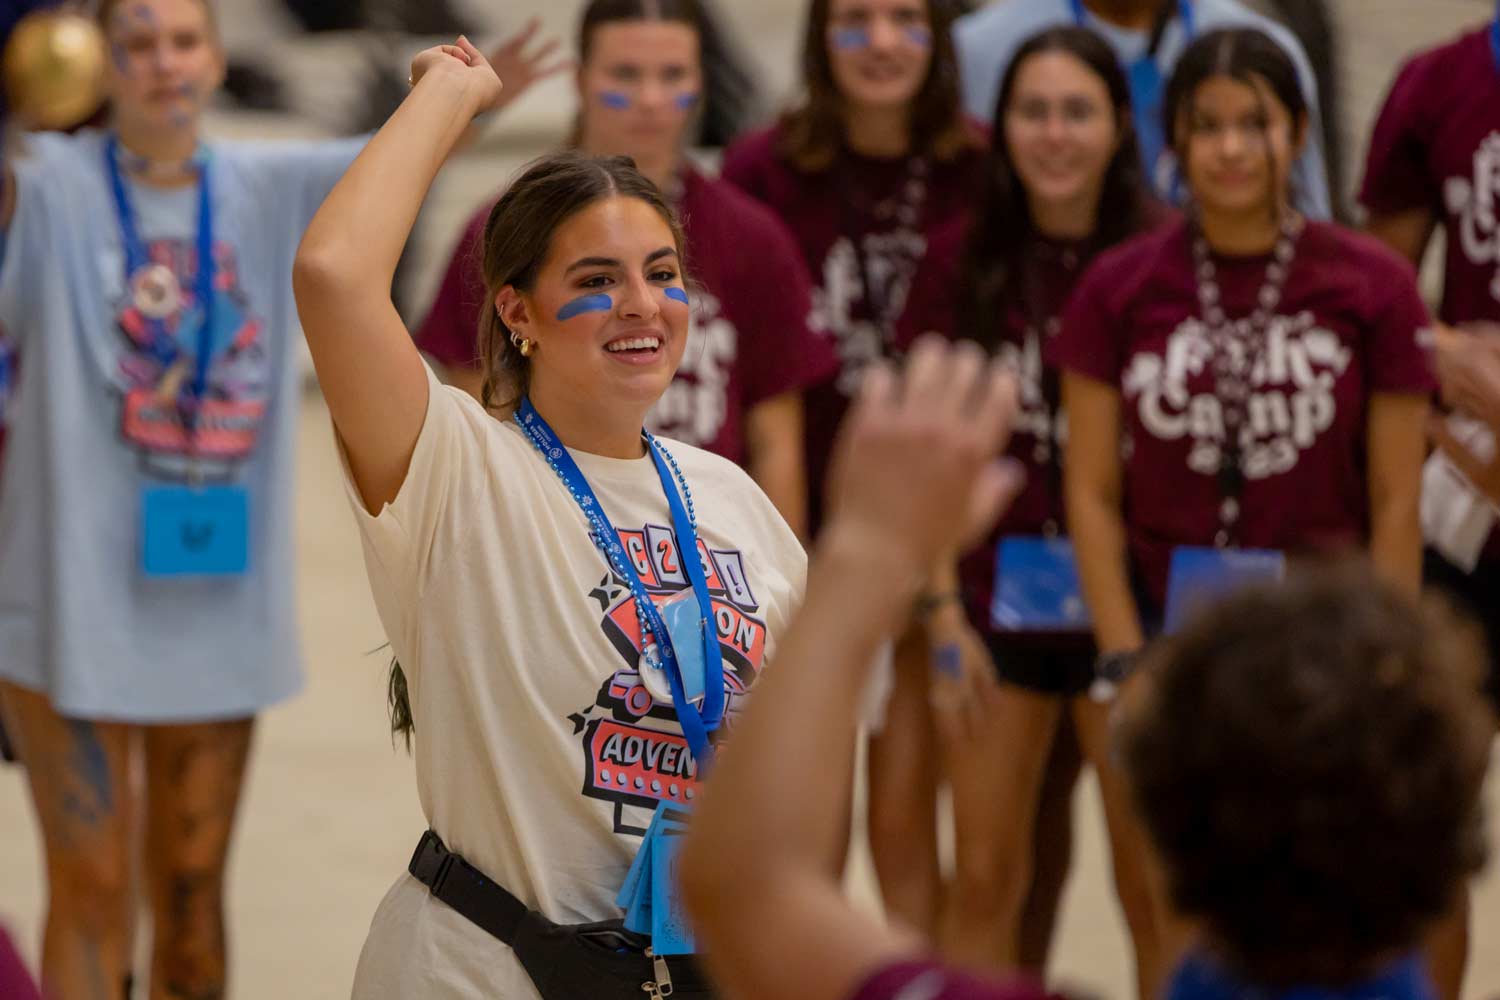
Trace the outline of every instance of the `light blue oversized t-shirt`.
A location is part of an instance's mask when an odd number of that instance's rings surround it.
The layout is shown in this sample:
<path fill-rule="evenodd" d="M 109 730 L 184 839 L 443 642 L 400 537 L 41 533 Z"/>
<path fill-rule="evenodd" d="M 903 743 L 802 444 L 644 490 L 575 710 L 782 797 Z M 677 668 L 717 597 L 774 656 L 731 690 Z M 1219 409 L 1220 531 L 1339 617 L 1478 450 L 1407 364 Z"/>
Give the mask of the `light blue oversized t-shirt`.
<path fill-rule="evenodd" d="M 17 181 L 17 207 L 0 256 L 0 329 L 15 342 L 20 358 L 0 487 L 0 677 L 46 694 L 63 715 L 144 723 L 247 716 L 298 691 L 301 681 L 294 588 L 292 483 L 300 380 L 292 340 L 298 330 L 290 280 L 295 250 L 312 215 L 365 139 L 316 143 L 209 143 L 218 328 L 223 335 L 210 370 L 194 475 L 173 404 L 162 406 L 155 391 L 164 373 L 149 351 L 143 318 L 127 288 L 120 227 L 105 165 L 105 133 L 87 130 L 75 136 L 32 134 L 12 163 Z M 196 479 L 243 486 L 249 493 L 250 567 L 242 577 L 149 578 L 141 571 L 141 489 Z M 142 238 L 154 262 L 173 267 L 186 294 L 192 293 L 199 200 L 196 186 L 167 190 L 126 182 Z"/>
<path fill-rule="evenodd" d="M 1001 80 L 1017 48 L 1045 29 L 1076 23 L 1072 0 L 999 0 L 958 20 L 954 29 L 964 105 L 968 114 L 985 123 L 992 120 Z M 1315 77 L 1302 46 L 1293 32 L 1235 0 L 1190 0 L 1197 34 L 1230 27 L 1248 27 L 1262 29 L 1292 55 L 1310 107 L 1310 130 L 1303 154 L 1294 166 L 1293 181 L 1299 209 L 1310 218 L 1329 218 L 1332 210 L 1323 151 L 1323 132 Z M 1122 29 L 1089 14 L 1084 23 L 1107 40 L 1126 67 L 1144 55 L 1149 47 L 1148 32 Z M 1191 40 L 1179 16 L 1172 17 L 1157 48 L 1157 61 L 1166 80 L 1173 68 Z M 1169 187 L 1158 169 L 1155 179 L 1159 188 Z"/>

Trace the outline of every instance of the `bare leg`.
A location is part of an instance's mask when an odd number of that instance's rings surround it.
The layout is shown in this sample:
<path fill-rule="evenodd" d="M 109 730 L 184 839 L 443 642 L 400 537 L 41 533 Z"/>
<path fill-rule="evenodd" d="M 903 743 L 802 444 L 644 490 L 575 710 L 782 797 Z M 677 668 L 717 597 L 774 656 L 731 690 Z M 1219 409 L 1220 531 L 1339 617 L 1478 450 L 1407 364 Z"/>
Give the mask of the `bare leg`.
<path fill-rule="evenodd" d="M 253 719 L 227 722 L 149 727 L 146 738 L 148 815 L 147 834 L 147 874 L 155 926 L 150 993 L 152 1000 L 211 1000 L 224 996 L 226 981 L 226 939 L 224 919 L 224 876 L 231 835 L 250 748 Z"/>
<path fill-rule="evenodd" d="M 914 630 L 898 643 L 895 653 L 895 688 L 890 698 L 884 731 L 870 740 L 869 757 L 868 831 L 871 850 L 886 912 L 930 936 L 936 931 L 941 879 L 937 854 L 936 793 L 932 777 L 936 770 L 936 737 L 928 706 L 929 675 L 928 652 L 921 631 Z"/>
<path fill-rule="evenodd" d="M 1003 684 L 972 719 L 972 730 L 960 745 L 944 746 L 944 770 L 952 789 L 956 847 L 956 871 L 945 895 L 940 941 L 946 958 L 961 964 L 995 970 L 1013 969 L 1019 962 L 1019 920 L 1030 883 L 1034 820 L 1051 743 L 1063 706 L 1062 699 Z"/>
<path fill-rule="evenodd" d="M 1146 834 L 1137 816 L 1123 773 L 1114 763 L 1108 721 L 1111 706 L 1096 703 L 1085 697 L 1073 698 L 1073 718 L 1085 757 L 1096 769 L 1108 831 L 1116 890 L 1134 946 L 1138 992 L 1140 1000 L 1156 1000 L 1167 973 L 1157 913 L 1165 908 L 1158 896 Z"/>
<path fill-rule="evenodd" d="M 1019 967 L 1040 976 L 1044 975 L 1048 964 L 1062 895 L 1070 872 L 1073 849 L 1073 801 L 1075 788 L 1083 766 L 1081 752 L 1070 714 L 1063 712 L 1054 736 L 1043 780 L 1034 823 L 1032 877 L 1020 921 Z"/>
<path fill-rule="evenodd" d="M 8 732 L 25 767 L 43 843 L 48 885 L 48 903 L 43 942 L 42 973 L 44 994 L 55 1000 L 116 1000 L 129 971 L 131 911 L 129 848 L 133 805 L 128 785 L 128 765 L 134 727 L 66 718 L 58 714 L 44 695 L 0 682 L 0 696 Z"/>

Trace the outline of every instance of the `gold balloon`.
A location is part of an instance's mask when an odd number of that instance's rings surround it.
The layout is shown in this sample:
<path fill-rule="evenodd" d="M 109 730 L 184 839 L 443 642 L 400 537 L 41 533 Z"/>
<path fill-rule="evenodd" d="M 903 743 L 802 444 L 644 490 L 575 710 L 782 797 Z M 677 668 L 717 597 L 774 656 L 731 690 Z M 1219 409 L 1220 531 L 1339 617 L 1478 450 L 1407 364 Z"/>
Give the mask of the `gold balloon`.
<path fill-rule="evenodd" d="M 50 10 L 29 14 L 17 24 L 3 52 L 3 78 L 8 107 L 23 127 L 31 129 L 64 129 L 83 123 L 99 109 L 104 97 L 106 42 L 94 20 L 74 12 Z"/>

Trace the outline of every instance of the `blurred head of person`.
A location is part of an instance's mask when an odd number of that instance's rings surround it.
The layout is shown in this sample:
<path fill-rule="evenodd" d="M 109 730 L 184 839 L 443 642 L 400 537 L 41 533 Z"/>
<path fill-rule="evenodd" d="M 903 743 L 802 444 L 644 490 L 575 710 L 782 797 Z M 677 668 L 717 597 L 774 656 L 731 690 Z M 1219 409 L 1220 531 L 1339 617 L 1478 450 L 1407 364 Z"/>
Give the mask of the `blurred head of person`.
<path fill-rule="evenodd" d="M 1464 882 L 1485 863 L 1481 793 L 1495 723 L 1480 689 L 1482 655 L 1475 627 L 1436 605 L 1420 606 L 1352 567 L 1245 592 L 1199 615 L 1186 629 L 1149 649 L 1139 687 L 1127 692 L 1117 730 L 1117 744 L 1144 821 L 1163 861 L 1171 900 L 1181 914 L 1200 923 L 1207 953 L 1243 983 L 1272 988 L 1357 985 L 1416 949 L 1429 925 L 1451 909 Z"/>
<path fill-rule="evenodd" d="M 109 50 L 106 86 L 112 124 L 128 145 L 156 144 L 167 138 L 195 136 L 203 113 L 224 78 L 227 65 L 210 0 L 101 0 L 97 13 Z"/>
<path fill-rule="evenodd" d="M 1197 210 L 1227 220 L 1277 218 L 1295 203 L 1291 182 L 1292 168 L 1308 137 L 1309 110 L 1291 57 L 1265 33 L 1252 29 L 1226 29 L 1203 34 L 1189 46 L 1175 67 L 1165 93 L 1164 119 L 1167 141 L 1175 154 Z"/>
<path fill-rule="evenodd" d="M 491 210 L 483 236 L 482 274 L 491 306 L 482 316 L 479 343 L 486 376 L 483 393 L 486 405 L 510 408 L 526 394 L 559 430 L 586 420 L 639 430 L 645 413 L 670 383 L 683 354 L 689 323 L 681 229 L 658 189 L 625 157 L 599 158 L 565 152 L 540 159 L 523 172 Z"/>
<path fill-rule="evenodd" d="M 820 171 L 831 165 L 843 145 L 860 146 L 859 137 L 875 126 L 886 135 L 897 135 L 899 147 L 880 150 L 890 156 L 914 154 L 948 161 L 973 145 L 975 133 L 962 113 L 952 29 L 956 6 L 951 0 L 812 0 L 804 35 L 802 64 L 805 102 L 783 118 L 783 153 L 803 170 Z"/>
<path fill-rule="evenodd" d="M 1017 292 L 1013 281 L 1038 236 L 1105 248 L 1142 229 L 1149 200 L 1141 179 L 1127 80 L 1111 48 L 1089 29 L 1069 26 L 1047 30 L 1023 43 L 1002 78 L 981 206 L 970 231 L 959 325 L 963 333 L 993 348 L 999 327 L 994 319 Z"/>
<path fill-rule="evenodd" d="M 704 93 L 704 74 L 702 62 L 703 16 L 697 0 L 592 0 L 585 9 L 577 38 L 580 57 L 577 80 L 581 109 L 577 135 L 578 147 L 592 155 L 629 155 L 648 176 L 659 177 L 670 171 L 698 121 Z"/>

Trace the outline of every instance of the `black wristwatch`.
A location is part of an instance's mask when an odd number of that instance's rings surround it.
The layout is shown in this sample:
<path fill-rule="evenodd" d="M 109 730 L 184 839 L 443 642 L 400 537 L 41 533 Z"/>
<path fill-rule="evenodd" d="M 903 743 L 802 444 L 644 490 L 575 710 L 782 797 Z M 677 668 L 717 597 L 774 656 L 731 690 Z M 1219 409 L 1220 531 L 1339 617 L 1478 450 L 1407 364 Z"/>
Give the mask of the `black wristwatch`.
<path fill-rule="evenodd" d="M 1096 658 L 1094 665 L 1094 679 L 1089 692 L 1091 698 L 1097 702 L 1106 703 L 1114 699 L 1120 687 L 1134 672 L 1138 664 L 1138 651 L 1115 651 L 1101 654 Z"/>

